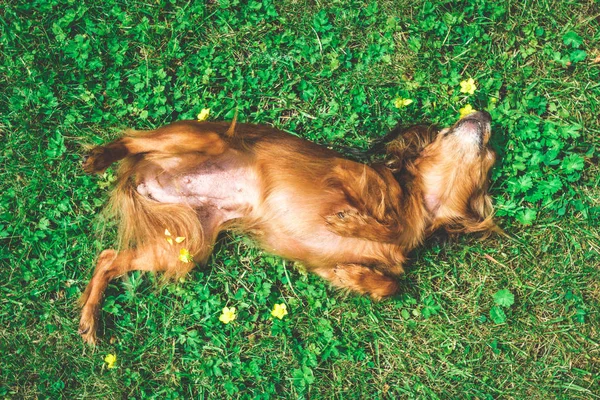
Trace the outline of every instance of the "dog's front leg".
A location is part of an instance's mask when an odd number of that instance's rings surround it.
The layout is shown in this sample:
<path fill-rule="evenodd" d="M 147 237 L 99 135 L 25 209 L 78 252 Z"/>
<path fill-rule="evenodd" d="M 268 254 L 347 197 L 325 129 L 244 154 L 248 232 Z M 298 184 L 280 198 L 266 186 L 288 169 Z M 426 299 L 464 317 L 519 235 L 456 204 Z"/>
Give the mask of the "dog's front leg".
<path fill-rule="evenodd" d="M 360 238 L 373 241 L 387 243 L 396 243 L 403 228 L 401 222 L 401 209 L 402 193 L 400 188 L 389 171 L 383 169 L 379 171 L 368 166 L 344 161 L 334 171 L 330 184 L 343 192 L 347 201 L 347 206 L 338 211 L 325 217 L 329 230 L 341 236 Z"/>
<path fill-rule="evenodd" d="M 382 221 L 376 219 L 370 215 L 357 212 L 359 211 L 348 209 L 325 217 L 326 222 L 329 230 L 341 236 L 359 238 L 372 241 L 384 243 L 397 243 L 401 235 L 402 228 L 397 221 L 390 219 Z"/>

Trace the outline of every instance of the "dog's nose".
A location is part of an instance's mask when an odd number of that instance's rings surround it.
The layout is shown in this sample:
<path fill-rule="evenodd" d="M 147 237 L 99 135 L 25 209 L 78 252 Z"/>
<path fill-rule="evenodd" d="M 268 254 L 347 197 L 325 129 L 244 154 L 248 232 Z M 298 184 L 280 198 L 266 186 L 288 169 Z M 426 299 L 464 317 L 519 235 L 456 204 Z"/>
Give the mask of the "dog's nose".
<path fill-rule="evenodd" d="M 478 111 L 468 115 L 464 117 L 458 121 L 456 127 L 465 130 L 476 131 L 485 136 L 489 135 L 491 124 L 491 116 L 488 112 L 484 111 Z"/>
<path fill-rule="evenodd" d="M 82 164 L 84 164 L 84 166 L 87 162 L 89 158 L 89 155 L 84 155 L 82 158 Z"/>
<path fill-rule="evenodd" d="M 491 117 L 489 113 L 485 111 L 477 111 L 466 116 L 458 121 L 453 130 L 454 134 L 461 138 L 464 143 L 475 143 L 480 146 L 488 143 L 491 132 Z"/>

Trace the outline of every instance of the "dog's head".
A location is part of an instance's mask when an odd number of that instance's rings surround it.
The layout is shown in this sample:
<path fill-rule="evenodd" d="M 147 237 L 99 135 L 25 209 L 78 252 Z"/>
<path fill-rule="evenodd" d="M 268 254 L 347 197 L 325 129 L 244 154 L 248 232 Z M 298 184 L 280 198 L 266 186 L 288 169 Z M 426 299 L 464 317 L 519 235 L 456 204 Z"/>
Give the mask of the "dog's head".
<path fill-rule="evenodd" d="M 488 174 L 495 161 L 495 154 L 489 145 L 491 130 L 491 118 L 487 112 L 475 112 L 459 120 L 454 126 L 441 130 L 433 140 L 423 148 L 413 162 L 414 171 L 422 194 L 424 203 L 431 219 L 431 229 L 444 228 L 452 232 L 488 232 L 496 229 L 492 216 L 492 203 L 487 191 L 488 187 Z"/>

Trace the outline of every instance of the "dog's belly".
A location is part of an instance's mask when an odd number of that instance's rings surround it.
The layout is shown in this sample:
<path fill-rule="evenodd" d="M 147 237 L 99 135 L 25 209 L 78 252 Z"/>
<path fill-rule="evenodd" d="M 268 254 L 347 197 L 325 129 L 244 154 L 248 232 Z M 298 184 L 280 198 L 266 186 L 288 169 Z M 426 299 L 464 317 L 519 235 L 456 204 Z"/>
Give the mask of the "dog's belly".
<path fill-rule="evenodd" d="M 220 223 L 246 215 L 257 203 L 259 196 L 256 174 L 249 167 L 230 162 L 208 160 L 192 171 L 179 175 L 171 174 L 161 170 L 148 169 L 142 176 L 138 177 L 137 192 L 144 196 L 162 203 L 168 203 L 187 204 L 196 209 L 219 215 Z"/>

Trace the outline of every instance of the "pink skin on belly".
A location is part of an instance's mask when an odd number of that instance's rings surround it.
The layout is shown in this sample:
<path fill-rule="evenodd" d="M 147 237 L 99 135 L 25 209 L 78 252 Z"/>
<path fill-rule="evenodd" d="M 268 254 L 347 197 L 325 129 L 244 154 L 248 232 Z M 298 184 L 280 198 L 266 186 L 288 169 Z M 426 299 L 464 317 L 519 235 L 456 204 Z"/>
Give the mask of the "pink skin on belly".
<path fill-rule="evenodd" d="M 208 161 L 201 164 L 195 170 L 179 175 L 171 174 L 163 171 L 157 174 L 157 170 L 149 169 L 139 180 L 137 191 L 144 196 L 163 203 L 185 203 L 196 209 L 210 209 L 218 213 L 222 218 L 222 222 L 232 219 L 241 217 L 258 202 L 259 194 L 255 174 L 246 167 L 224 162 L 217 162 Z"/>

